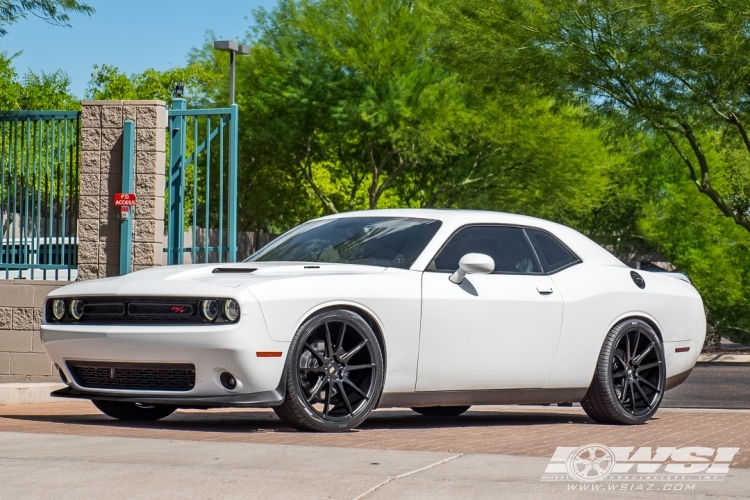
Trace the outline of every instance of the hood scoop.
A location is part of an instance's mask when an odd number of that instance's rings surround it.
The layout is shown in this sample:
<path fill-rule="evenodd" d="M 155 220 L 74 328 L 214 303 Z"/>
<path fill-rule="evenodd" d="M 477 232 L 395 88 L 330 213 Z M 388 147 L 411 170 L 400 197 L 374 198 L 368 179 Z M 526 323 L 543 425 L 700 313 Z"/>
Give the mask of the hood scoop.
<path fill-rule="evenodd" d="M 255 272 L 257 268 L 232 267 L 231 267 L 217 267 L 212 270 L 212 274 L 247 274 Z"/>

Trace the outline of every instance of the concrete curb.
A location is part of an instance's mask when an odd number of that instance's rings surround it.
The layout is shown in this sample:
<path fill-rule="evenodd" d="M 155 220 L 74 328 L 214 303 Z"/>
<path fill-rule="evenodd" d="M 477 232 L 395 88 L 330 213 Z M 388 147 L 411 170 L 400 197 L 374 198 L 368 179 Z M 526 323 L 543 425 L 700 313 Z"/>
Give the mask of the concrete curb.
<path fill-rule="evenodd" d="M 750 363 L 750 354 L 728 354 L 712 353 L 710 354 L 701 354 L 698 359 L 698 362 L 711 362 L 734 363 Z"/>
<path fill-rule="evenodd" d="M 0 405 L 45 403 L 59 401 L 59 399 L 50 397 L 50 392 L 66 387 L 61 383 L 5 383 L 0 385 Z"/>

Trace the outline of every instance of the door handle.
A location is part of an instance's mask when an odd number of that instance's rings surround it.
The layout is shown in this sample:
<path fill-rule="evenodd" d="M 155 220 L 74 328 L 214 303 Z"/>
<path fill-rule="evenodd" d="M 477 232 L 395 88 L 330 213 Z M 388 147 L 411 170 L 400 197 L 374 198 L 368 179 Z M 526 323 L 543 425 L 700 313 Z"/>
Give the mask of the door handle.
<path fill-rule="evenodd" d="M 538 286 L 537 289 L 538 293 L 542 295 L 549 295 L 553 293 L 553 288 L 551 287 L 544 287 Z"/>

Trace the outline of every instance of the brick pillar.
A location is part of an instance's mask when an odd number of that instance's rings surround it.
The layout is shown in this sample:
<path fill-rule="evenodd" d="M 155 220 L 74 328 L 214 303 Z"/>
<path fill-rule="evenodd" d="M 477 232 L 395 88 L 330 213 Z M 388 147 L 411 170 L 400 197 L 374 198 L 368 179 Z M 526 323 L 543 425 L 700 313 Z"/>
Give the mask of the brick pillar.
<path fill-rule="evenodd" d="M 121 191 L 122 173 L 122 126 L 124 120 L 134 120 L 136 125 L 135 164 L 135 187 L 138 203 L 134 211 L 133 270 L 151 267 L 161 262 L 164 226 L 164 175 L 166 167 L 165 148 L 167 117 L 166 106 L 163 101 L 82 101 L 80 198 L 78 228 L 78 281 L 119 275 L 120 210 L 113 203 L 114 194 Z"/>

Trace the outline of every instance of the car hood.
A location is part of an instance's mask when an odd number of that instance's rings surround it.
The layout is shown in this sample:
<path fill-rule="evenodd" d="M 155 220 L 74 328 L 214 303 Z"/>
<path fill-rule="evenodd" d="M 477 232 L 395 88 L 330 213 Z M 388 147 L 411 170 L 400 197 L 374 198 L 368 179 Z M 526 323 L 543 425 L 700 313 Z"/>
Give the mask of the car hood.
<path fill-rule="evenodd" d="M 95 295 L 116 295 L 193 296 L 198 295 L 229 294 L 227 288 L 238 290 L 251 287 L 266 281 L 327 275 L 360 275 L 381 273 L 390 268 L 362 265 L 292 262 L 245 262 L 239 263 L 162 266 L 134 272 L 124 276 L 85 281 L 63 287 L 52 292 L 49 296 L 69 296 L 73 294 L 80 296 Z"/>

